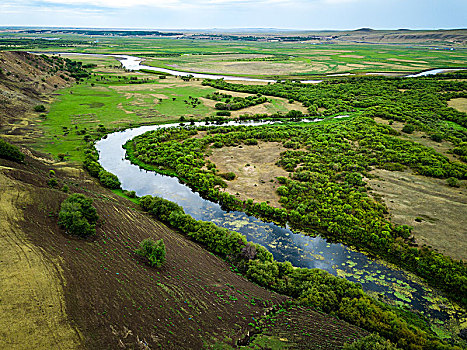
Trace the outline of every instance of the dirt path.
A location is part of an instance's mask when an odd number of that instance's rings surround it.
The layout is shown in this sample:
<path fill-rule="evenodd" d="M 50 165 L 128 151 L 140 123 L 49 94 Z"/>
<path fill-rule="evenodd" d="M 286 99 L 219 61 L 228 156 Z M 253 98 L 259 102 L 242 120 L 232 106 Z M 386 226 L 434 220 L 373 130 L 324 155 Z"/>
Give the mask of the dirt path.
<path fill-rule="evenodd" d="M 57 262 L 48 260 L 40 249 L 30 244 L 17 223 L 24 217 L 21 209 L 30 201 L 27 187 L 11 179 L 0 173 L 0 186 L 1 190 L 0 205 L 0 263 L 0 330 L 0 349 L 80 349 L 80 337 L 77 331 L 68 323 L 64 305 L 63 280 Z"/>

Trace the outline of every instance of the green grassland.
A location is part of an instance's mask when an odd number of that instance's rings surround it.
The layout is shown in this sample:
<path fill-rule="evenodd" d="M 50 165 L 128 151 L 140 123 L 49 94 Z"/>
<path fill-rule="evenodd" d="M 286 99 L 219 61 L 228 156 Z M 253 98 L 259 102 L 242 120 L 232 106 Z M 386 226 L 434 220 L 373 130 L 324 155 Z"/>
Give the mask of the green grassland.
<path fill-rule="evenodd" d="M 201 80 L 184 81 L 179 78 L 170 76 L 160 80 L 155 74 L 130 73 L 115 67 L 116 60 L 112 58 L 97 58 L 88 56 L 77 59 L 85 64 L 96 64 L 91 77 L 80 83 L 58 91 L 47 112 L 40 122 L 40 127 L 44 136 L 36 140 L 35 146 L 41 151 L 52 154 L 56 157 L 60 154 L 66 154 L 68 159 L 74 161 L 82 161 L 83 153 L 83 148 L 86 144 L 84 137 L 103 136 L 105 130 L 121 129 L 136 125 L 164 123 L 178 121 L 182 115 L 188 120 L 192 119 L 199 120 L 215 115 L 216 109 L 201 102 L 194 106 L 189 103 L 191 98 L 201 98 L 217 89 L 201 85 Z M 287 112 L 291 107 L 283 100 L 279 98 L 270 98 L 271 102 L 265 106 L 268 113 Z M 244 109 L 247 114 L 249 109 Z"/>

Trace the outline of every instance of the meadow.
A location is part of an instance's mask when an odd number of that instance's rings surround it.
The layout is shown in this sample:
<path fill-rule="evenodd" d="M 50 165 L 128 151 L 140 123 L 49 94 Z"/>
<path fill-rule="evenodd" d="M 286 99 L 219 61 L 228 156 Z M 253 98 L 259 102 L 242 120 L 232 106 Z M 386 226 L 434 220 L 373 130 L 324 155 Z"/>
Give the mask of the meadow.
<path fill-rule="evenodd" d="M 72 86 L 59 90 L 54 95 L 49 109 L 38 118 L 43 137 L 35 139 L 35 146 L 40 150 L 56 157 L 60 154 L 65 155 L 68 160 L 82 160 L 84 146 L 91 136 L 102 135 L 108 130 L 123 129 L 131 126 L 172 122 L 182 120 L 201 120 L 216 116 L 215 102 L 205 97 L 217 90 L 208 86 L 203 86 L 200 79 L 183 80 L 178 77 L 132 72 L 126 72 L 118 66 L 119 62 L 112 58 L 99 58 L 79 55 L 76 59 L 85 64 L 95 65 L 91 76 Z M 304 110 L 302 106 L 279 97 L 273 97 L 266 103 L 237 110 L 232 112 L 233 117 L 260 113 L 286 113 L 293 109 Z M 249 96 L 252 94 L 233 93 L 239 96 Z"/>

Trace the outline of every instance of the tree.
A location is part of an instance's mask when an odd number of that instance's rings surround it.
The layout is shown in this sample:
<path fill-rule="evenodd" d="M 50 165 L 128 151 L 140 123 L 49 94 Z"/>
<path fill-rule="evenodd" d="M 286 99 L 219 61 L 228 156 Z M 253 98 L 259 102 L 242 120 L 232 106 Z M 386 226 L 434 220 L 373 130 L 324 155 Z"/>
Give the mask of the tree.
<path fill-rule="evenodd" d="M 148 259 L 150 265 L 152 266 L 159 267 L 163 265 L 165 261 L 166 250 L 162 239 L 155 241 L 149 238 L 143 240 L 140 244 L 140 248 L 134 252 L 139 255 Z"/>
<path fill-rule="evenodd" d="M 415 129 L 415 127 L 414 126 L 410 124 L 406 124 L 402 129 L 402 132 L 410 134 L 412 134 Z"/>
<path fill-rule="evenodd" d="M 34 111 L 37 112 L 45 112 L 46 110 L 45 106 L 41 104 L 42 105 L 37 105 L 34 107 Z"/>
<path fill-rule="evenodd" d="M 458 179 L 453 177 L 450 177 L 446 180 L 448 185 L 452 187 L 460 187 L 459 181 Z"/>
<path fill-rule="evenodd" d="M 81 194 L 73 194 L 63 201 L 61 205 L 61 209 L 59 213 L 59 225 L 65 228 L 69 233 L 84 237 L 91 235 L 95 233 L 95 225 L 98 219 L 97 211 L 92 204 L 92 199 L 89 198 Z"/>
<path fill-rule="evenodd" d="M 111 189 L 119 189 L 121 185 L 121 184 L 117 176 L 105 170 L 101 170 L 99 173 L 99 180 L 103 186 L 108 188 Z"/>

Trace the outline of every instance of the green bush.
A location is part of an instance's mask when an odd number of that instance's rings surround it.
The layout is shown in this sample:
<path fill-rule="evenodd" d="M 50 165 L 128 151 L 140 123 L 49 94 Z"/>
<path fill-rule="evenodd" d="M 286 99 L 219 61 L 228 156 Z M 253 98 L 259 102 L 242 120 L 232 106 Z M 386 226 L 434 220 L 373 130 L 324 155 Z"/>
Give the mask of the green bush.
<path fill-rule="evenodd" d="M 454 177 L 450 177 L 446 180 L 447 182 L 447 184 L 451 187 L 460 187 L 460 184 L 458 179 Z"/>
<path fill-rule="evenodd" d="M 433 141 L 438 142 L 442 142 L 443 138 L 443 135 L 440 133 L 435 133 L 430 136 L 430 137 Z"/>
<path fill-rule="evenodd" d="M 41 104 L 42 105 L 37 105 L 34 107 L 34 111 L 37 112 L 45 112 L 46 110 L 45 106 Z"/>
<path fill-rule="evenodd" d="M 402 132 L 410 134 L 412 134 L 415 129 L 415 127 L 414 126 L 410 124 L 406 124 L 402 129 Z"/>
<path fill-rule="evenodd" d="M 68 233 L 84 237 L 95 234 L 95 225 L 98 219 L 97 211 L 92 204 L 92 199 L 89 198 L 81 194 L 73 194 L 61 203 L 61 209 L 59 213 L 59 219 L 58 221 L 59 225 L 66 229 Z"/>
<path fill-rule="evenodd" d="M 121 184 L 117 176 L 105 170 L 101 170 L 99 173 L 99 180 L 103 186 L 108 188 L 111 189 L 119 189 L 121 185 Z"/>
<path fill-rule="evenodd" d="M 125 190 L 123 191 L 124 195 L 125 195 L 130 198 L 136 198 L 136 192 L 134 191 L 129 191 Z"/>
<path fill-rule="evenodd" d="M 363 338 L 362 338 L 355 342 L 351 344 L 345 344 L 343 350 L 396 350 L 400 348 L 398 348 L 388 340 L 387 340 L 376 334 L 372 334 Z"/>
<path fill-rule="evenodd" d="M 48 186 L 52 188 L 56 188 L 58 184 L 58 182 L 56 178 L 52 178 L 47 181 Z"/>
<path fill-rule="evenodd" d="M 165 257 L 166 253 L 165 246 L 162 239 L 155 241 L 149 238 L 143 240 L 140 244 L 140 248 L 134 252 L 139 255 L 148 259 L 150 265 L 152 266 L 159 267 L 163 265 L 165 261 Z"/>
<path fill-rule="evenodd" d="M 24 155 L 23 153 L 19 151 L 19 148 L 13 145 L 0 138 L 0 158 L 8 159 L 13 161 L 20 162 L 24 160 Z"/>
<path fill-rule="evenodd" d="M 219 175 L 225 179 L 230 181 L 235 179 L 236 175 L 234 172 L 226 172 L 228 173 L 223 173 Z"/>

